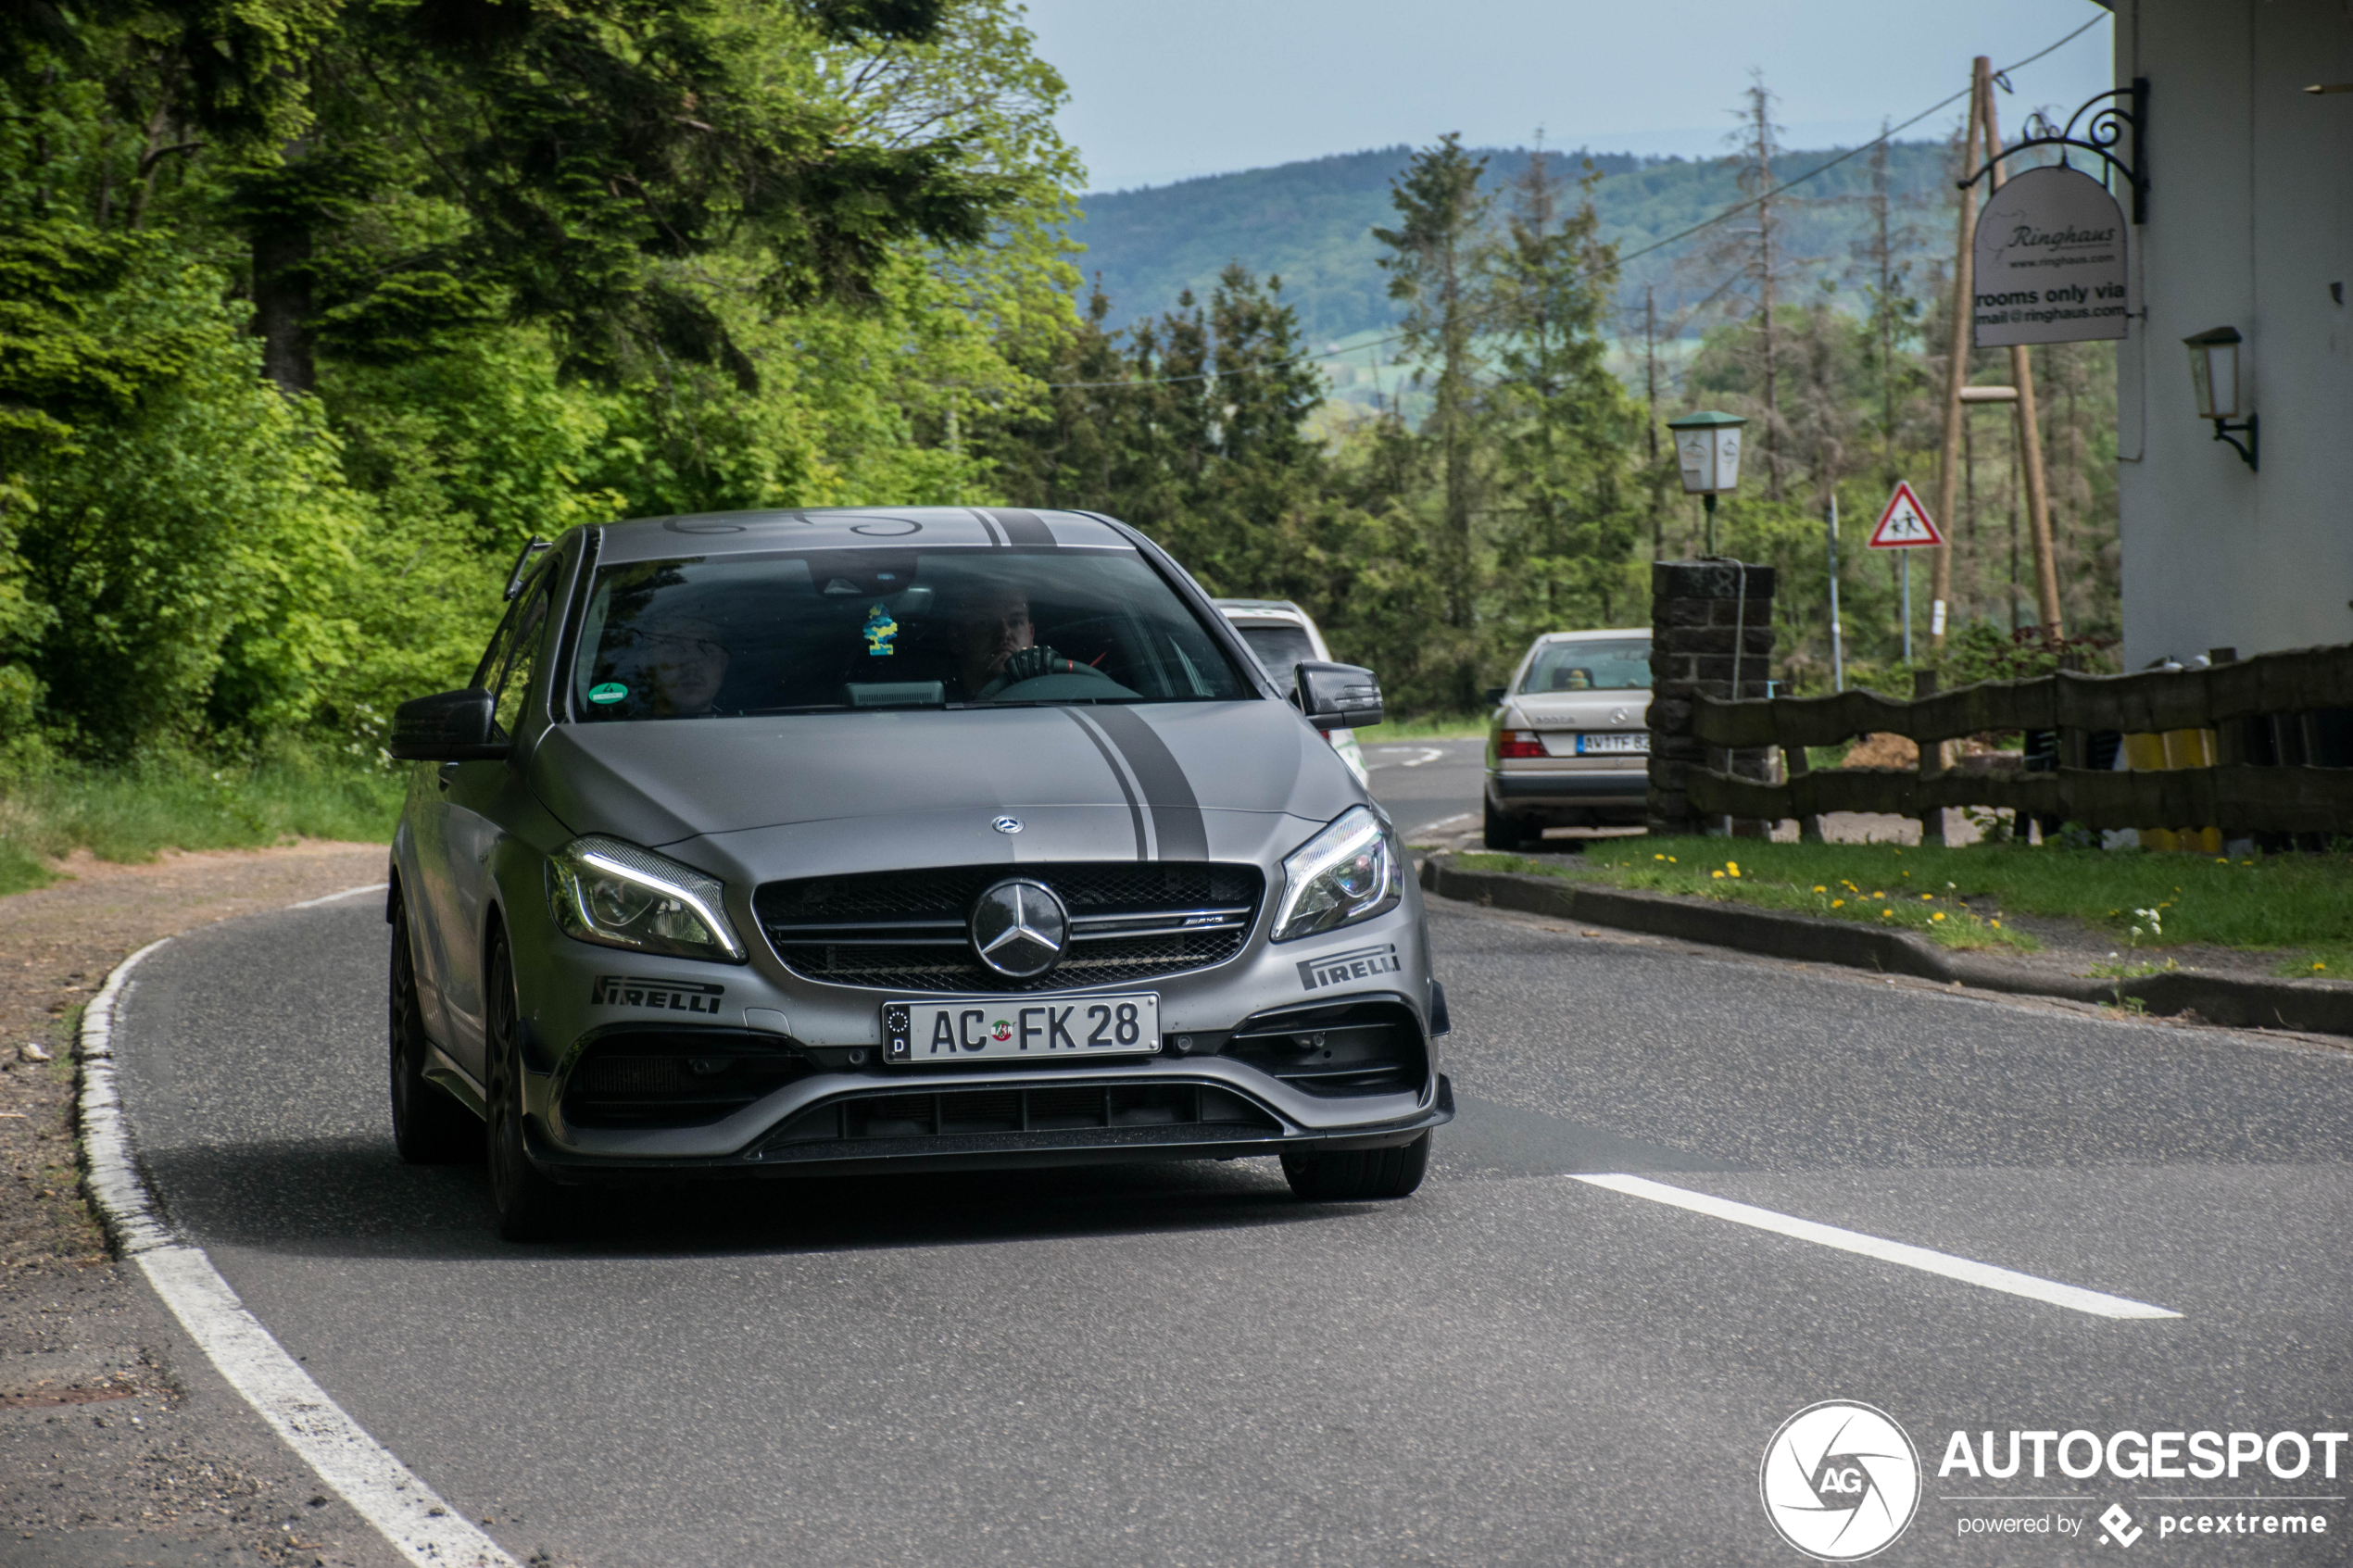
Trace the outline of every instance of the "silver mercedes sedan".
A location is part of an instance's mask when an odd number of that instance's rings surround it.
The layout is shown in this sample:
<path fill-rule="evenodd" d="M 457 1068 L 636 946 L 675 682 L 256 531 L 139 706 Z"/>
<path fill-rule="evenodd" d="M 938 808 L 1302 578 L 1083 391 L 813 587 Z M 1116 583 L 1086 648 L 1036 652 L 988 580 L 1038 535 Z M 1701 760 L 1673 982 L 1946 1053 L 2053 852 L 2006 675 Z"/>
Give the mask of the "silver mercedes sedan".
<path fill-rule="evenodd" d="M 1419 894 L 1390 824 L 1318 732 L 1378 722 L 1382 698 L 1370 671 L 1318 661 L 1270 677 L 1193 581 L 1142 534 L 1101 515 L 1010 509 L 897 508 L 742 512 L 588 526 L 525 549 L 507 586 L 510 608 L 468 687 L 402 705 L 390 749 L 417 761 L 391 859 L 390 1091 L 396 1144 L 415 1161 L 487 1157 L 501 1232 L 518 1241 L 568 1232 L 601 1185 L 728 1174 L 786 1176 L 1274 1155 L 1302 1198 L 1383 1199 L 1415 1191 L 1453 1099 L 1434 1056 L 1447 1010 L 1430 966 Z"/>

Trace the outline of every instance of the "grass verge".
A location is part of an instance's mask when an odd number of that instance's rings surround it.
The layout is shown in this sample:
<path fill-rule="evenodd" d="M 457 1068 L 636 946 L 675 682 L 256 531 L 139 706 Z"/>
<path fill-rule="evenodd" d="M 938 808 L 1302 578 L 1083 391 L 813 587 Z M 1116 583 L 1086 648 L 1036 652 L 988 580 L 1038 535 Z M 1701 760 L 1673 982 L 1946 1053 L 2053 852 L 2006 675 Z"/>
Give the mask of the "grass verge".
<path fill-rule="evenodd" d="M 1955 849 L 1882 845 L 1779 844 L 1718 838 L 1629 839 L 1594 841 L 1575 861 L 1537 861 L 1513 856 L 1466 856 L 1466 866 L 1548 872 L 1624 887 L 1697 895 L 1921 932 L 1946 947 L 2034 949 L 2033 938 L 1999 922 L 2000 911 L 2065 917 L 2112 935 L 2132 962 L 2162 962 L 2145 956 L 2187 942 L 2267 952 L 2293 950 L 2279 972 L 2334 979 L 2353 972 L 2353 857 L 2338 854 L 2231 859 L 2171 854 L 1987 844 Z M 1973 900 L 1997 912 L 1973 912 L 1965 900 Z"/>
<path fill-rule="evenodd" d="M 107 861 L 145 862 L 165 848 L 190 850 L 262 847 L 304 837 L 389 842 L 404 785 L 403 776 L 356 764 L 297 740 L 277 740 L 246 760 L 217 761 L 184 753 L 157 753 L 115 767 L 56 762 L 0 781 L 0 895 L 38 887 L 55 879 L 50 862 L 81 847 Z"/>

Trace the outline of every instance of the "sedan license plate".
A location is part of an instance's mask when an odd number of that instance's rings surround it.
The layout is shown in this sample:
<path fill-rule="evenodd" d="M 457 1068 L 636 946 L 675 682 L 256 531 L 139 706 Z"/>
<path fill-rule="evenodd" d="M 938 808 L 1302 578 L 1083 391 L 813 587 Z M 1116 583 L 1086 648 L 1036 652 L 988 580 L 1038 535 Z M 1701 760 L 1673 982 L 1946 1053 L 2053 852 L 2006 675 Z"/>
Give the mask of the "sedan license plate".
<path fill-rule="evenodd" d="M 1012 998 L 937 1002 L 894 1001 L 883 1006 L 884 1059 L 890 1063 L 925 1063 L 990 1060 L 1156 1054 L 1161 1047 L 1156 993 L 1141 993 L 1070 998 Z"/>
<path fill-rule="evenodd" d="M 1577 739 L 1577 755 L 1637 753 L 1647 754 L 1649 735 L 1647 731 L 1604 734 L 1580 734 Z"/>

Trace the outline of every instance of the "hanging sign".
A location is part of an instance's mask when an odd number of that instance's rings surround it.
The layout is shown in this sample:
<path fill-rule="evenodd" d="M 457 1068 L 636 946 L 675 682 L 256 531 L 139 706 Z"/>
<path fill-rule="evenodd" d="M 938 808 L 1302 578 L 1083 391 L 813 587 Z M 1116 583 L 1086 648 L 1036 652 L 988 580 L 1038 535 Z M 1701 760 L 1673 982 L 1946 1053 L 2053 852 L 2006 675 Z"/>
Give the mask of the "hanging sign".
<path fill-rule="evenodd" d="M 1944 542 L 1907 482 L 1899 482 L 1867 544 L 1871 549 L 1905 549 L 1939 546 Z"/>
<path fill-rule="evenodd" d="M 1974 232 L 1973 344 L 1979 347 L 2125 337 L 2129 303 L 2124 220 L 2119 204 L 2096 180 L 2073 168 L 2045 167 L 2020 172 L 1989 195 Z"/>

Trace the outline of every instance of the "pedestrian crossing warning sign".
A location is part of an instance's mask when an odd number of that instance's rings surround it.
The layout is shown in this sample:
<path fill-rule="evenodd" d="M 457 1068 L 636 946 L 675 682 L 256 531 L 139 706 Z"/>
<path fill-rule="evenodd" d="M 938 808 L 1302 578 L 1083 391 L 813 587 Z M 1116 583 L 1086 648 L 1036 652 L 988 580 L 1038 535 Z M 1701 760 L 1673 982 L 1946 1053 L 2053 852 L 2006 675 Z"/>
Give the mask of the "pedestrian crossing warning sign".
<path fill-rule="evenodd" d="M 1894 549 L 1937 546 L 1945 543 L 1907 482 L 1899 482 L 1867 544 L 1872 549 Z"/>

